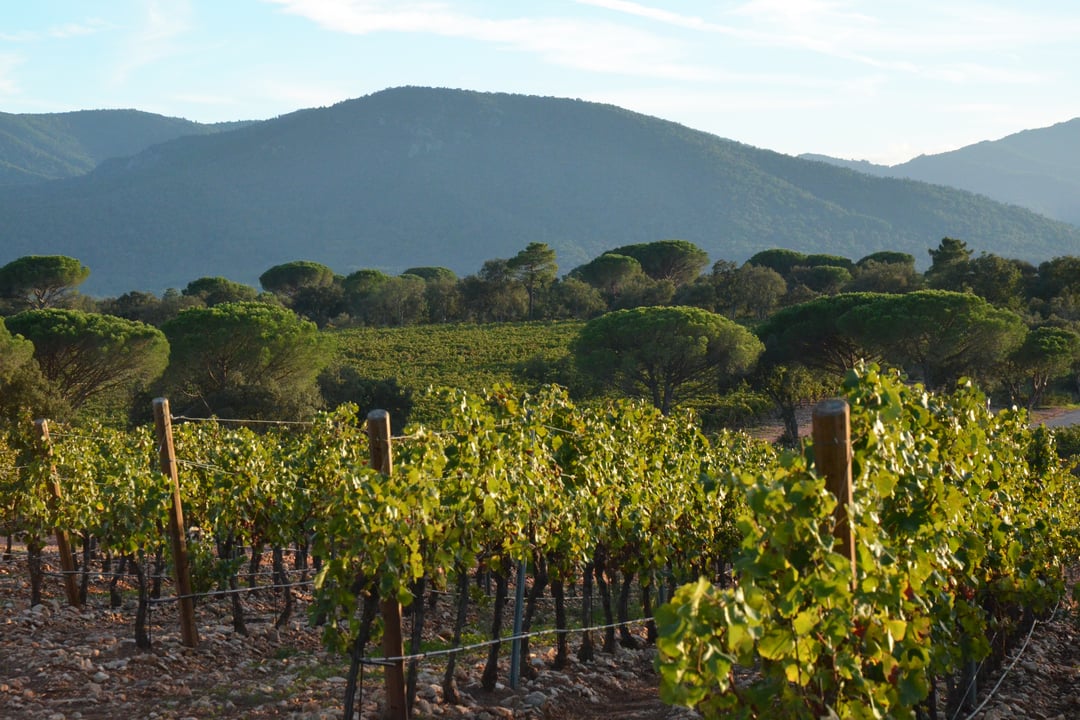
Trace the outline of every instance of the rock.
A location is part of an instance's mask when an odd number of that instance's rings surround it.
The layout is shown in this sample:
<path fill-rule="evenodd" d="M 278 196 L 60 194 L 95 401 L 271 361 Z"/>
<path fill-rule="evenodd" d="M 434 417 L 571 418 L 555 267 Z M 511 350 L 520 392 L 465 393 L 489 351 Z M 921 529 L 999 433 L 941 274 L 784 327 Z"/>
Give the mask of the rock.
<path fill-rule="evenodd" d="M 548 696 L 542 692 L 534 691 L 525 696 L 523 700 L 523 705 L 528 708 L 531 707 L 542 707 L 548 700 Z"/>

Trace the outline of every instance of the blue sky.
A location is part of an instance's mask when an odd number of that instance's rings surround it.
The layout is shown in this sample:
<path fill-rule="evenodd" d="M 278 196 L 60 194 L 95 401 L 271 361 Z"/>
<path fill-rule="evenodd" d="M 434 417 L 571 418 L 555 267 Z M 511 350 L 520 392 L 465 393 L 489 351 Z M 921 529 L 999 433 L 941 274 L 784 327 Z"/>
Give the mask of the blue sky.
<path fill-rule="evenodd" d="M 729 2 L 594 0 L 528 1 L 400 0 L 8 0 L 0 11 L 0 112 L 37 113 L 99 108 L 132 108 L 204 122 L 272 117 L 302 108 L 324 106 L 394 86 L 419 85 L 568 97 L 615 104 L 756 146 L 793 154 L 812 152 L 891 163 L 1080 117 L 1080 3 L 1068 1 L 918 0 L 739 0 Z"/>

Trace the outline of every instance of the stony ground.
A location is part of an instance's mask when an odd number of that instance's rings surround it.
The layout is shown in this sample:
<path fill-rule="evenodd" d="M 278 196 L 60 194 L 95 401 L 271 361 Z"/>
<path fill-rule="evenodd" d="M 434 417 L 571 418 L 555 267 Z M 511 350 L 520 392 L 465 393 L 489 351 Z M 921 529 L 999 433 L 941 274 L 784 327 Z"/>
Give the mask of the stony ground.
<path fill-rule="evenodd" d="M 281 601 L 268 590 L 245 598 L 249 635 L 233 633 L 229 604 L 223 599 L 203 600 L 196 608 L 201 644 L 194 650 L 183 647 L 173 604 L 156 605 L 151 618 L 152 650 L 140 653 L 134 645 L 134 602 L 129 594 L 122 609 L 109 610 L 107 590 L 92 588 L 88 605 L 81 609 L 67 608 L 59 578 L 47 578 L 45 602 L 30 608 L 25 569 L 17 554 L 14 563 L 0 562 L 0 717 L 4 720 L 100 720 L 163 718 L 342 718 L 347 661 L 322 649 L 318 630 L 308 626 L 303 593 L 297 593 L 301 604 L 288 626 L 278 630 L 272 626 Z M 689 712 L 668 708 L 657 700 L 653 650 L 620 650 L 614 655 L 602 655 L 586 666 L 573 659 L 564 673 L 549 668 L 554 648 L 542 638 L 533 641 L 531 664 L 539 671 L 536 681 L 523 680 L 516 691 L 505 686 L 509 666 L 504 660 L 498 690 L 489 694 L 478 687 L 484 658 L 480 650 L 461 658 L 457 675 L 461 696 L 459 704 L 443 703 L 441 686 L 443 663 L 437 659 L 421 663 L 415 717 L 494 718 L 692 718 Z M 381 669 L 369 667 L 364 674 L 363 719 L 380 718 L 383 680 Z M 446 603 L 435 610 L 436 624 L 449 628 L 451 608 Z"/>
<path fill-rule="evenodd" d="M 960 716 L 974 720 L 1008 720 L 1017 719 L 1048 720 L 1074 720 L 1080 717 L 1080 630 L 1076 607 L 1064 607 L 1050 619 L 1036 625 L 1026 646 L 1017 647 L 1003 667 L 984 683 L 979 694 L 980 711 L 973 714 Z"/>
<path fill-rule="evenodd" d="M 151 621 L 153 648 L 143 653 L 134 648 L 131 601 L 118 611 L 108 609 L 106 591 L 92 592 L 88 608 L 65 608 L 58 579 L 50 578 L 45 603 L 30 608 L 22 564 L 0 562 L 0 718 L 7 720 L 107 720 L 219 718 L 341 718 L 347 667 L 342 657 L 323 651 L 317 632 L 309 627 L 302 609 L 287 627 L 275 631 L 272 621 L 280 601 L 267 591 L 246 599 L 250 635 L 234 634 L 226 601 L 204 600 L 197 609 L 201 644 L 195 651 L 181 646 L 176 616 L 170 605 L 156 606 Z M 432 660 L 421 666 L 415 717 L 500 718 L 671 720 L 693 718 L 694 713 L 666 707 L 657 699 L 653 649 L 623 650 L 585 665 L 573 661 L 564 673 L 549 669 L 553 648 L 541 641 L 533 645 L 532 665 L 540 672 L 536 681 L 524 681 L 516 691 L 503 686 L 487 694 L 478 685 L 483 659 L 477 652 L 462 659 L 457 677 L 462 694 L 459 705 L 442 702 L 441 663 Z M 965 711 L 955 717 L 967 720 L 1003 720 L 1007 719 L 1070 720 L 1080 717 L 1080 634 L 1075 609 L 1063 606 L 1054 616 L 1037 624 L 1020 657 L 1011 656 L 999 671 L 981 683 L 978 712 Z M 371 668 L 364 675 L 363 719 L 381 717 L 382 673 Z M 450 607 L 436 609 L 437 622 L 449 623 Z"/>

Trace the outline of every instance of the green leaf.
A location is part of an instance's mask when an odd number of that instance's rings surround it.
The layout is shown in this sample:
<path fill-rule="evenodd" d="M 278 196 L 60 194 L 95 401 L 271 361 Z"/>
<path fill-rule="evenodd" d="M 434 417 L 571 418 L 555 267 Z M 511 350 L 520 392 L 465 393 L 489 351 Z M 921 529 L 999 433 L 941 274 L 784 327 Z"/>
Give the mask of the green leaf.
<path fill-rule="evenodd" d="M 771 660 L 779 660 L 789 655 L 794 651 L 795 645 L 794 637 L 790 631 L 783 627 L 772 627 L 765 631 L 758 644 L 758 651 L 763 658 Z"/>
<path fill-rule="evenodd" d="M 792 622 L 795 634 L 800 636 L 805 635 L 818 624 L 820 618 L 817 609 L 807 609 L 797 615 Z"/>

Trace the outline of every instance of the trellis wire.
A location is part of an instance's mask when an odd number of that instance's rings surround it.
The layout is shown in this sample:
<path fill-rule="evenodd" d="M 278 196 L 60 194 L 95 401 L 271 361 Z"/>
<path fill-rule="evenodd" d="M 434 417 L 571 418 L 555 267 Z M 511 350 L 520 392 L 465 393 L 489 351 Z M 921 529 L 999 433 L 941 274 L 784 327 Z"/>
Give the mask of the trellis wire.
<path fill-rule="evenodd" d="M 1012 670 L 1023 655 L 1039 622 L 1040 621 L 1034 619 L 1022 646 L 1007 668 L 1001 675 L 996 683 L 987 696 L 964 720 L 974 720 L 975 717 L 981 710 L 995 695 L 1002 683 Z M 1056 615 L 1061 606 L 1060 601 L 1048 620 L 1044 622 L 1050 623 Z M 952 719 L 955 720 L 956 714 Z"/>
<path fill-rule="evenodd" d="M 393 663 L 417 660 L 450 655 L 487 647 L 507 642 L 560 633 L 588 633 L 626 626 L 651 622 L 655 619 L 648 617 L 604 625 L 594 626 L 585 628 L 547 629 L 507 636 L 462 646 L 440 650 L 434 650 L 416 654 L 374 659 L 365 659 L 360 662 L 372 665 L 388 665 Z"/>

